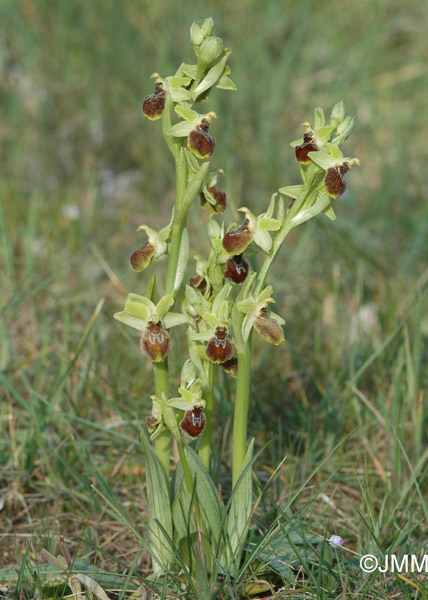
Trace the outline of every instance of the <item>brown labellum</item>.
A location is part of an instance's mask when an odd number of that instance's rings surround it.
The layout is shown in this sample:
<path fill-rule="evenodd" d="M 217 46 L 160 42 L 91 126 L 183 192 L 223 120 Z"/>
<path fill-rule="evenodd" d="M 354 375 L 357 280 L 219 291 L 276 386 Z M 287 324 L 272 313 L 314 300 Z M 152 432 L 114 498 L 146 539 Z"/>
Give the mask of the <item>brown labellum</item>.
<path fill-rule="evenodd" d="M 133 252 L 130 258 L 130 266 L 134 271 L 139 272 L 145 269 L 150 263 L 156 251 L 155 247 L 148 242 L 145 243 L 145 244 Z"/>
<path fill-rule="evenodd" d="M 260 315 L 256 318 L 254 323 L 254 327 L 259 334 L 267 341 L 272 344 L 277 345 L 284 343 L 285 342 L 283 329 L 280 323 L 274 319 L 269 316 L 267 310 L 263 309 Z"/>
<path fill-rule="evenodd" d="M 224 372 L 225 371 L 231 375 L 236 378 L 237 377 L 238 369 L 238 358 L 234 357 L 219 365 L 223 368 Z"/>
<path fill-rule="evenodd" d="M 234 229 L 225 234 L 222 244 L 225 251 L 229 254 L 233 255 L 237 255 L 242 254 L 247 247 L 252 242 L 254 235 L 248 228 L 248 220 L 246 219 L 241 227 Z"/>
<path fill-rule="evenodd" d="M 208 192 L 212 195 L 215 201 L 215 204 L 211 204 L 202 191 L 200 194 L 201 206 L 206 210 L 212 214 L 220 214 L 224 212 L 226 208 L 227 197 L 225 192 L 220 190 L 215 187 L 207 188 Z"/>
<path fill-rule="evenodd" d="M 149 322 L 147 327 L 141 338 L 140 346 L 143 353 L 154 362 L 160 362 L 164 360 L 169 352 L 171 347 L 171 340 L 167 331 L 163 329 L 160 322 Z"/>
<path fill-rule="evenodd" d="M 332 167 L 327 170 L 324 180 L 325 185 L 328 193 L 330 197 L 336 198 L 342 195 L 345 191 L 347 187 L 347 183 L 343 176 L 349 169 L 348 165 L 344 165 L 337 167 Z"/>
<path fill-rule="evenodd" d="M 207 159 L 211 157 L 214 151 L 215 145 L 215 138 L 208 133 L 210 122 L 205 119 L 196 128 L 191 131 L 188 137 L 188 146 L 199 159 Z"/>
<path fill-rule="evenodd" d="M 149 433 L 152 434 L 155 430 L 158 424 L 158 421 L 153 415 L 146 417 L 146 425 Z"/>
<path fill-rule="evenodd" d="M 155 120 L 161 118 L 163 110 L 164 110 L 166 94 L 163 88 L 161 83 L 155 83 L 154 93 L 149 95 L 145 97 L 142 106 L 144 116 L 150 120 Z"/>
<path fill-rule="evenodd" d="M 199 436 L 203 431 L 205 427 L 206 423 L 206 419 L 205 415 L 200 407 L 196 407 L 192 410 L 187 410 L 184 415 L 183 419 L 181 420 L 180 425 L 181 429 L 187 433 L 190 437 L 195 438 Z"/>
<path fill-rule="evenodd" d="M 215 334 L 208 342 L 206 348 L 206 355 L 213 363 L 223 363 L 231 359 L 234 353 L 234 348 L 232 343 L 228 337 L 228 331 L 226 327 L 216 327 Z"/>
<path fill-rule="evenodd" d="M 303 137 L 304 139 L 303 143 L 295 148 L 295 155 L 297 160 L 302 164 L 307 164 L 311 162 L 310 158 L 308 156 L 309 152 L 318 151 L 318 147 L 315 142 L 311 134 L 305 133 Z"/>
<path fill-rule="evenodd" d="M 242 257 L 242 253 L 234 256 L 226 261 L 226 268 L 223 274 L 224 278 L 234 283 L 239 284 L 243 282 L 246 278 L 249 272 L 249 267 L 248 262 Z"/>

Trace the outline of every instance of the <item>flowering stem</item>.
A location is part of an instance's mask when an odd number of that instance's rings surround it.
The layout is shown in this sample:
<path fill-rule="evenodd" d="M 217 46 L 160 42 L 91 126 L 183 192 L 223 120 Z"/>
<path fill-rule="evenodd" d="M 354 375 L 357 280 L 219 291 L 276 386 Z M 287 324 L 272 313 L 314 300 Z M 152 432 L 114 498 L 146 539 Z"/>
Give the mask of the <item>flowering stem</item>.
<path fill-rule="evenodd" d="M 253 293 L 255 297 L 261 292 L 265 284 L 266 279 L 273 263 L 286 237 L 293 227 L 291 221 L 299 212 L 302 208 L 311 191 L 311 182 L 303 188 L 301 194 L 295 201 L 289 210 L 283 224 L 274 237 L 271 250 L 265 257 L 262 267 L 257 276 Z"/>
<path fill-rule="evenodd" d="M 243 349 L 237 353 L 238 361 L 238 368 L 233 429 L 233 463 L 232 482 L 233 488 L 241 475 L 247 449 L 246 444 L 250 383 L 251 361 L 251 333 L 249 337 L 243 345 Z"/>
<path fill-rule="evenodd" d="M 163 397 L 167 398 L 169 397 L 168 382 L 168 363 L 166 358 L 165 361 L 153 363 L 154 371 L 155 395 L 159 398 Z M 167 475 L 169 478 L 170 450 L 170 434 L 168 429 L 165 429 L 155 440 L 155 451 L 157 456 L 162 464 Z"/>
<path fill-rule="evenodd" d="M 208 365 L 208 381 L 209 389 L 206 398 L 206 405 L 204 410 L 206 418 L 206 425 L 201 437 L 199 449 L 199 455 L 205 467 L 209 472 L 210 462 L 211 438 L 212 431 L 214 392 L 214 382 L 215 376 L 214 364 L 210 362 Z"/>

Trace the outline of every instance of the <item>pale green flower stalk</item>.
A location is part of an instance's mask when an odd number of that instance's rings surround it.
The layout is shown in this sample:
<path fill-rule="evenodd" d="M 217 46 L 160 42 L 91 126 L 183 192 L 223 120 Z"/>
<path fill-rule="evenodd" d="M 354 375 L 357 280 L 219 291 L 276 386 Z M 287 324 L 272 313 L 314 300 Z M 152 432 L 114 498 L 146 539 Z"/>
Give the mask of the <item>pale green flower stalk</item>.
<path fill-rule="evenodd" d="M 168 223 L 159 232 L 145 224 L 139 227 L 148 240 L 132 254 L 130 261 L 133 271 L 140 272 L 153 267 L 161 256 L 168 256 L 167 272 L 160 298 L 153 277 L 148 281 L 144 295 L 129 293 L 123 311 L 116 313 L 115 318 L 140 332 L 140 351 L 153 363 L 154 377 L 152 413 L 147 419 L 147 427 L 155 448 L 153 452 L 147 439 L 143 438 L 147 461 L 147 484 L 151 501 L 149 525 L 155 570 L 171 569 L 175 559 L 170 547 L 171 539 L 179 545 L 192 533 L 199 539 L 194 558 L 205 555 L 207 573 L 217 569 L 237 574 L 248 530 L 252 504 L 251 483 L 252 443 L 246 444 L 250 389 L 252 337 L 257 334 L 276 347 L 285 342 L 282 318 L 270 309 L 274 302 L 272 286 L 265 284 L 270 270 L 288 233 L 295 227 L 322 213 L 334 221 L 334 200 L 346 190 L 345 174 L 357 160 L 343 156 L 340 146 L 351 133 L 354 120 L 346 115 L 343 103 L 334 105 L 328 124 L 321 108 L 315 109 L 314 124 L 304 123 L 304 137 L 292 143 L 302 178 L 302 184 L 280 188 L 273 196 L 265 212 L 256 215 L 246 206 L 239 209 L 243 214 L 242 223 L 227 227 L 217 219 L 227 208 L 226 194 L 217 187 L 222 170 L 211 165 L 216 143 L 210 132 L 211 121 L 217 116 L 212 112 L 198 113 L 194 105 L 208 99 L 212 89 L 235 90 L 227 63 L 231 51 L 223 48 L 222 40 L 212 34 L 213 21 L 209 18 L 191 26 L 191 40 L 197 64 L 182 63 L 173 76 L 164 77 L 155 72 L 155 91 L 143 100 L 143 114 L 150 120 L 160 120 L 162 134 L 175 163 L 175 200 Z M 215 382 L 230 376 L 236 377 L 232 451 L 232 480 L 235 491 L 228 512 L 210 476 L 212 437 L 215 415 Z M 187 228 L 187 214 L 197 198 L 202 208 L 211 214 L 205 225 L 210 246 L 209 255 L 195 254 Z M 183 357 L 179 389 L 171 389 L 167 359 L 173 342 L 169 331 L 179 326 L 187 343 L 187 354 Z M 170 483 L 171 437 L 177 445 L 180 459 L 173 490 Z M 261 255 L 260 268 L 252 273 L 244 254 L 250 245 Z M 185 280 L 190 254 L 197 261 L 187 284 Z M 284 198 L 288 196 L 292 201 L 287 208 Z"/>

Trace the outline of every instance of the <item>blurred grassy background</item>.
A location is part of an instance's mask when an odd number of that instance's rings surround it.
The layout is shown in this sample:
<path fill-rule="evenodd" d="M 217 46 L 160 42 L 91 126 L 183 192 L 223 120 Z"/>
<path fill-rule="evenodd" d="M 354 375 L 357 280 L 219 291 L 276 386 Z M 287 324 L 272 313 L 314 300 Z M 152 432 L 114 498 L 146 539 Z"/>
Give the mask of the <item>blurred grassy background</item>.
<path fill-rule="evenodd" d="M 361 502 L 390 503 L 392 520 L 396 519 L 394 487 L 405 490 L 417 524 L 423 519 L 413 476 L 401 449 L 401 441 L 421 483 L 426 467 L 426 419 L 422 416 L 427 384 L 428 327 L 426 293 L 428 277 L 427 147 L 428 87 L 427 3 L 372 0 L 294 0 L 263 2 L 252 0 L 174 3 L 164 0 L 91 1 L 18 0 L 0 4 L 0 76 L 1 80 L 0 171 L 1 367 L 0 476 L 8 503 L 2 514 L 8 535 L 21 531 L 24 537 L 46 519 L 47 537 L 61 531 L 85 531 L 85 544 L 103 547 L 102 510 L 91 513 L 97 498 L 88 484 L 114 486 L 128 510 L 143 509 L 143 501 L 126 492 L 139 488 L 132 469 L 140 454 L 132 421 L 148 407 L 152 384 L 149 364 L 142 364 L 136 339 L 110 317 L 121 305 L 124 291 L 141 291 L 148 275 L 131 273 L 127 258 L 143 239 L 135 230 L 143 222 L 158 228 L 167 221 L 173 196 L 173 168 L 157 125 L 142 118 L 141 99 L 152 90 L 151 73 L 172 74 L 181 61 L 192 62 L 188 32 L 192 20 L 213 15 L 216 32 L 233 51 L 229 64 L 239 92 L 214 91 L 207 106 L 219 115 L 211 130 L 217 141 L 213 165 L 225 168 L 224 186 L 231 200 L 225 221 L 236 218 L 235 208 L 244 204 L 260 212 L 276 188 L 298 182 L 298 168 L 288 142 L 299 137 L 303 120 L 311 120 L 315 105 L 329 110 L 340 99 L 357 118 L 355 132 L 344 148 L 349 156 L 359 156 L 362 166 L 350 172 L 348 191 L 337 203 L 338 219 L 332 224 L 323 217 L 292 233 L 273 274 L 279 313 L 286 318 L 287 348 L 255 347 L 253 426 L 260 444 L 277 434 L 265 461 L 273 465 L 288 451 L 281 494 L 287 494 L 347 432 L 351 436 L 338 453 L 334 488 L 339 514 L 327 504 L 312 508 L 310 521 L 321 527 L 340 523 L 356 549 L 368 544 L 349 505 L 350 488 Z M 196 206 L 190 215 L 191 240 L 201 254 L 208 248 L 199 226 L 202 212 Z M 220 417 L 227 434 L 230 409 L 225 382 Z M 17 492 L 29 494 L 26 520 L 14 504 Z M 390 540 L 391 520 L 380 524 L 379 539 Z M 106 300 L 98 319 L 89 321 L 100 297 Z M 46 500 L 56 500 L 54 514 L 43 507 Z"/>

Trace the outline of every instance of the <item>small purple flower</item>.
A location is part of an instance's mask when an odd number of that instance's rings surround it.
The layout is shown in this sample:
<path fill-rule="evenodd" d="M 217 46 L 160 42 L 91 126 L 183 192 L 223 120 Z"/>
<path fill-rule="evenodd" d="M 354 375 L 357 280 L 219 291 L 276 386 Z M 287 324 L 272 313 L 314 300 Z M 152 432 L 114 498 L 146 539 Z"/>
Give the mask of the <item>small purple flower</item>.
<path fill-rule="evenodd" d="M 327 541 L 328 541 L 331 547 L 338 546 L 343 546 L 344 542 L 344 541 L 340 536 L 336 535 L 332 535 Z"/>

